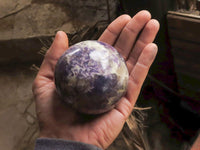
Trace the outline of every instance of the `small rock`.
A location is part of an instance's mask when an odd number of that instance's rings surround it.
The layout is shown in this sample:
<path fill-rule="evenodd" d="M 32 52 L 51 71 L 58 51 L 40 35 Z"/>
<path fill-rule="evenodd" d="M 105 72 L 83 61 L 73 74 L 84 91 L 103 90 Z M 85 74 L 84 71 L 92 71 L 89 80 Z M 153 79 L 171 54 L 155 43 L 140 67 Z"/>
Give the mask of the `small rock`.
<path fill-rule="evenodd" d="M 35 121 L 35 120 L 32 116 L 28 114 L 26 118 L 26 119 L 29 124 L 33 124 Z"/>

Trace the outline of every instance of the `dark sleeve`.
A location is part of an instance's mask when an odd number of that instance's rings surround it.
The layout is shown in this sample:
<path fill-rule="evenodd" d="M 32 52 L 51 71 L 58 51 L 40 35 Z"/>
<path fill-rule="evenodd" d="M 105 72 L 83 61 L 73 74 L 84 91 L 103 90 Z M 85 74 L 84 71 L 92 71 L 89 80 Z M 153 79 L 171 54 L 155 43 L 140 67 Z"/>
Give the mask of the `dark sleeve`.
<path fill-rule="evenodd" d="M 59 139 L 47 138 L 38 138 L 36 141 L 35 150 L 103 150 L 93 145 L 82 143 L 81 142 L 69 141 Z"/>

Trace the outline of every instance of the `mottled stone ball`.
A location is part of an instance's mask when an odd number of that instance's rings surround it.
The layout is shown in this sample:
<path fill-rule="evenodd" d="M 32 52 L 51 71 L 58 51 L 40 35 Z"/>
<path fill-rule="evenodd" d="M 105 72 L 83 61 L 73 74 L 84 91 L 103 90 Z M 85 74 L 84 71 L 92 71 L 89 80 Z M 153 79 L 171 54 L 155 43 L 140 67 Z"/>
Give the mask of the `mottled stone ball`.
<path fill-rule="evenodd" d="M 126 93 L 129 75 L 125 62 L 123 58 L 117 51 L 115 48 L 105 43 L 93 40 L 88 40 L 76 44 L 72 46 L 61 56 L 56 65 L 55 70 L 55 82 L 56 88 L 58 93 L 64 101 L 73 106 L 78 111 L 82 113 L 91 114 L 98 114 L 106 112 L 112 109 L 115 105 L 121 98 Z"/>

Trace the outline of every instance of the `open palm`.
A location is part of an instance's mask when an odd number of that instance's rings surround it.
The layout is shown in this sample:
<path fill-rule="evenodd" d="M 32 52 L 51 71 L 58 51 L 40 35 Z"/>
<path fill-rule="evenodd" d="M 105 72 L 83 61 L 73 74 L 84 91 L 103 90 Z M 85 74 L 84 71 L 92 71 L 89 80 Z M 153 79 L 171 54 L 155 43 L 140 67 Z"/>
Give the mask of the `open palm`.
<path fill-rule="evenodd" d="M 67 36 L 64 32 L 60 31 L 56 34 L 55 40 L 47 52 L 39 71 L 33 84 L 33 91 L 36 101 L 36 110 L 40 127 L 40 137 L 57 138 L 68 140 L 77 141 L 85 143 L 92 144 L 104 149 L 108 147 L 115 139 L 121 131 L 126 120 L 131 113 L 133 109 L 149 69 L 157 53 L 157 46 L 152 43 L 156 35 L 159 28 L 159 24 L 156 20 L 152 19 L 148 11 L 141 11 L 132 18 L 126 14 L 119 17 L 110 24 L 99 39 L 99 40 L 107 43 L 115 47 L 124 58 L 128 67 L 130 78 L 129 76 L 128 88 L 126 96 L 122 98 L 116 107 L 107 113 L 93 117 L 86 116 L 79 113 L 72 109 L 60 99 L 56 92 L 54 81 L 54 70 L 58 59 L 68 48 L 68 40 Z"/>

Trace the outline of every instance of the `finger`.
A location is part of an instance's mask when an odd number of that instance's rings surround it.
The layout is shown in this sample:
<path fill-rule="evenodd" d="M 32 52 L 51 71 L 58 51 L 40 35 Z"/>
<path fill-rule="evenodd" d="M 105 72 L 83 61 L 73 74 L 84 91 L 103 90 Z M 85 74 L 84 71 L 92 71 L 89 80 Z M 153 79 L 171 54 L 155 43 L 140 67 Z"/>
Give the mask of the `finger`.
<path fill-rule="evenodd" d="M 52 78 L 54 74 L 55 64 L 56 66 L 57 61 L 66 50 L 68 47 L 68 38 L 65 32 L 61 31 L 58 31 L 53 42 L 51 46 L 47 52 L 44 59 L 42 64 L 41 66 L 38 74 L 43 75 L 41 76 Z"/>
<path fill-rule="evenodd" d="M 124 28 L 121 33 L 115 45 L 114 46 L 125 59 L 126 59 L 129 54 L 129 53 L 133 47 L 134 44 L 137 37 L 140 32 L 144 27 L 146 23 L 150 20 L 151 16 L 151 14 L 147 11 L 143 10 L 145 11 L 141 11 L 134 16 Z"/>
<path fill-rule="evenodd" d="M 133 88 L 131 91 L 131 89 L 128 91 L 127 96 L 129 100 L 131 100 L 136 99 L 136 98 L 138 95 L 141 87 L 146 77 L 150 67 L 154 60 L 158 49 L 156 44 L 152 43 L 151 43 L 147 45 L 142 52 L 134 68 L 130 74 L 130 78 L 129 76 L 130 84 L 133 86 L 129 86 L 129 88 Z M 133 95 L 132 90 L 135 91 L 135 92 Z"/>
<path fill-rule="evenodd" d="M 131 71 L 136 63 L 142 51 L 146 45 L 153 42 L 159 29 L 159 22 L 157 20 L 153 19 L 149 21 L 146 25 L 137 41 L 133 49 L 129 55 L 129 56 L 126 62 L 127 64 L 128 70 Z"/>
<path fill-rule="evenodd" d="M 100 37 L 99 40 L 100 41 L 104 42 L 111 45 L 114 45 L 115 42 L 122 30 L 126 24 L 130 21 L 131 17 L 128 15 L 121 15 L 110 24 Z"/>
<path fill-rule="evenodd" d="M 157 48 L 156 44 L 151 43 L 146 46 L 142 52 L 134 68 L 130 74 L 128 85 L 128 88 L 126 96 L 121 100 L 120 101 L 116 108 L 119 111 L 123 114 L 126 119 L 130 114 L 135 104 L 139 94 L 144 81 L 146 77 L 150 67 L 154 60 L 157 53 Z"/>

